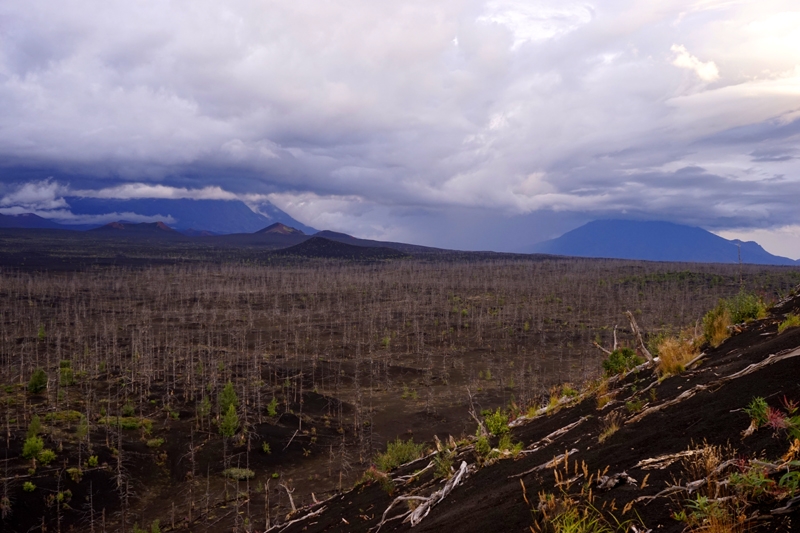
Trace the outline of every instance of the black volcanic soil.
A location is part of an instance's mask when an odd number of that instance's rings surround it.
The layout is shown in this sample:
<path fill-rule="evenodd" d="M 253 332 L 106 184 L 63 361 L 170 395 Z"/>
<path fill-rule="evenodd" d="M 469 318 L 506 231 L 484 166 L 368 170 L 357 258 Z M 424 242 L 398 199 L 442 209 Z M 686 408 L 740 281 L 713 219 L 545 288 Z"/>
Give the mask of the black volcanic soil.
<path fill-rule="evenodd" d="M 589 471 L 626 472 L 640 483 L 648 475 L 646 488 L 623 484 L 606 491 L 595 489 L 597 507 L 614 504 L 618 510 L 637 498 L 653 496 L 682 478 L 686 481 L 681 460 L 663 469 L 645 469 L 635 466 L 642 460 L 692 449 L 703 443 L 733 447 L 735 456 L 774 461 L 788 451 L 788 438 L 763 427 L 747 438 L 741 436 L 750 421 L 742 409 L 758 395 L 777 408 L 781 397 L 800 402 L 800 354 L 764 367 L 752 373 L 726 382 L 725 378 L 778 354 L 794 353 L 800 346 L 800 327 L 777 335 L 777 326 L 787 311 L 800 311 L 800 298 L 778 305 L 773 316 L 751 324 L 707 354 L 698 368 L 659 382 L 648 369 L 630 375 L 621 383 L 617 399 L 600 411 L 593 396 L 555 414 L 531 419 L 513 430 L 513 437 L 527 446 L 586 416 L 587 420 L 540 450 L 515 460 L 507 459 L 478 470 L 436 507 L 414 530 L 436 532 L 529 531 L 534 519 L 530 507 L 524 502 L 520 478 L 532 502 L 541 491 L 556 492 L 552 467 L 530 474 L 519 475 L 571 449 L 570 470 L 574 461 L 586 464 Z M 334 532 L 372 532 L 393 499 L 376 484 L 362 486 L 326 502 L 324 512 L 280 531 Z M 706 387 L 687 399 L 624 425 L 600 445 L 601 418 L 613 410 L 619 411 L 629 422 L 634 416 L 625 409 L 625 402 L 638 396 L 635 391 L 647 390 L 645 409 L 676 399 L 682 393 L 699 386 Z M 680 533 L 686 526 L 672 517 L 678 498 L 661 497 L 633 504 L 633 509 L 643 524 L 655 531 Z M 770 516 L 770 510 L 785 504 L 755 500 L 748 514 L 754 517 L 750 531 L 800 531 L 800 506 L 796 505 L 791 513 Z M 382 526 L 381 531 L 402 531 L 410 529 L 409 524 L 390 520 Z M 426 465 L 427 459 L 402 468 L 397 474 L 412 472 Z M 475 462 L 468 452 L 464 454 L 466 462 Z M 413 494 L 413 487 L 398 490 Z"/>
<path fill-rule="evenodd" d="M 297 245 L 274 252 L 275 255 L 335 259 L 343 259 L 360 261 L 367 260 L 384 260 L 406 258 L 408 254 L 385 247 L 369 247 L 352 245 L 315 236 Z"/>
<path fill-rule="evenodd" d="M 329 512 L 287 529 L 358 531 L 374 526 L 392 499 L 375 485 L 350 490 L 376 452 L 397 436 L 431 444 L 434 437 L 474 435 L 476 425 L 467 414 L 466 389 L 470 386 L 478 410 L 537 400 L 556 381 L 594 375 L 603 356 L 591 346 L 591 338 L 608 342 L 621 305 L 641 307 L 642 327 L 653 328 L 669 319 L 674 308 L 700 305 L 688 317 L 739 289 L 738 269 L 674 272 L 663 265 L 588 261 L 555 264 L 551 274 L 520 280 L 537 262 L 498 267 L 471 263 L 463 269 L 399 261 L 361 265 L 337 274 L 327 261 L 321 269 L 245 267 L 108 270 L 100 275 L 4 273 L 0 287 L 0 366 L 3 370 L 0 428 L 6 429 L 3 495 L 10 494 L 11 512 L 0 524 L 2 531 L 27 531 L 45 524 L 48 530 L 88 530 L 93 519 L 98 532 L 103 509 L 108 531 L 161 521 L 161 531 L 244 531 L 244 516 L 263 532 L 266 504 L 273 522 L 285 523 L 290 506 L 283 483 L 293 491 L 295 505 L 303 507 L 345 491 L 326 504 Z M 630 376 L 619 389 L 617 402 L 598 412 L 594 399 L 517 427 L 513 437 L 527 445 L 585 415 L 592 418 L 546 448 L 516 461 L 507 459 L 474 474 L 414 529 L 456 531 L 528 531 L 532 515 L 522 501 L 519 480 L 508 478 L 575 446 L 592 469 L 625 468 L 641 482 L 643 472 L 629 468 L 646 453 L 687 448 L 691 439 L 731 443 L 743 453 L 760 452 L 772 460 L 785 450 L 785 442 L 763 429 L 740 444 L 738 434 L 748 423 L 740 409 L 757 393 L 775 403 L 783 393 L 799 400 L 795 358 L 709 391 L 626 427 L 598 447 L 599 420 L 615 409 L 628 416 L 624 402 L 654 382 L 649 370 Z M 710 354 L 700 367 L 654 386 L 659 404 L 697 384 L 711 383 L 769 354 L 800 344 L 795 329 L 776 336 L 778 316 L 753 324 Z M 75 425 L 47 423 L 46 446 L 57 450 L 57 462 L 30 473 L 31 462 L 20 457 L 30 414 L 48 415 L 68 408 L 90 413 L 92 453 L 100 458 L 98 467 L 84 467 L 82 480 L 74 481 L 67 470 L 87 461 L 88 449 L 76 447 Z M 223 446 L 213 412 L 201 425 L 196 422 L 200 393 L 213 399 L 229 377 L 249 393 L 240 410 L 247 429 Z M 117 413 L 129 399 L 153 424 L 152 433 L 103 426 L 103 412 Z M 47 367 L 51 380 L 48 392 L 30 395 L 18 370 L 21 359 Z M 653 493 L 677 470 L 652 473 L 647 490 L 634 492 L 623 486 L 598 496 L 602 502 Z M 642 517 L 678 531 L 668 517 L 670 502 L 660 499 L 640 510 Z M 793 279 L 791 270 L 745 268 L 747 283 Z M 540 489 L 552 490 L 552 472 L 523 477 L 532 500 Z M 84 374 L 72 386 L 58 387 L 58 368 L 65 359 Z M 221 473 L 227 466 L 251 468 L 256 476 L 249 482 L 227 482 Z M 69 508 L 54 504 L 53 497 L 70 490 Z M 278 397 L 277 416 L 266 416 L 265 403 Z M 526 314 L 524 303 L 544 315 L 539 323 Z M 26 480 L 37 485 L 33 493 L 21 489 Z M 597 269 L 586 282 L 574 276 Z M 165 439 L 160 446 L 147 446 L 151 439 Z M 384 529 L 408 527 L 392 521 Z M 543 293 L 524 293 L 535 284 Z M 612 291 L 591 293 L 614 283 Z M 425 463 L 404 468 L 405 475 Z M 778 307 L 783 314 L 795 303 Z"/>

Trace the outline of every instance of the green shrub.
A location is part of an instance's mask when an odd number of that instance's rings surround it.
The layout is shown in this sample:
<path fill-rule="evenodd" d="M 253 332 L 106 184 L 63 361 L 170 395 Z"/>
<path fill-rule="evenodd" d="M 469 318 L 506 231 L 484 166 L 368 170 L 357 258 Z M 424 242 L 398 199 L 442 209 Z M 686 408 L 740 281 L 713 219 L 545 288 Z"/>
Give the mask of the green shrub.
<path fill-rule="evenodd" d="M 33 416 L 27 430 L 27 436 L 28 438 L 32 437 L 36 437 L 42 433 L 43 428 L 38 415 L 33 415 Z"/>
<path fill-rule="evenodd" d="M 379 453 L 375 459 L 375 463 L 381 471 L 387 472 L 403 464 L 419 458 L 422 454 L 424 448 L 424 444 L 415 444 L 412 438 L 405 442 L 398 438 L 393 442 L 387 443 L 387 451 L 384 453 Z"/>
<path fill-rule="evenodd" d="M 607 376 L 611 376 L 623 373 L 636 367 L 644 362 L 643 359 L 638 356 L 634 350 L 624 347 L 613 351 L 601 364 Z"/>
<path fill-rule="evenodd" d="M 164 444 L 164 442 L 165 442 L 163 438 L 153 438 L 148 440 L 147 441 L 147 446 L 151 448 L 157 448 Z"/>
<path fill-rule="evenodd" d="M 390 477 L 385 473 L 380 471 L 372 464 L 364 473 L 361 478 L 357 481 L 356 486 L 364 485 L 368 485 L 374 482 L 378 482 L 383 490 L 390 495 L 394 494 L 395 486 Z"/>
<path fill-rule="evenodd" d="M 504 434 L 500 439 L 498 443 L 498 449 L 506 452 L 510 452 L 513 457 L 516 457 L 522 450 L 523 446 L 521 442 L 517 443 L 513 442 L 510 434 Z"/>
<path fill-rule="evenodd" d="M 43 465 L 48 465 L 56 459 L 56 454 L 53 450 L 47 449 L 43 449 L 38 453 L 37 458 L 39 462 Z"/>
<path fill-rule="evenodd" d="M 32 492 L 36 489 L 36 485 L 29 481 L 25 481 L 23 484 L 23 490 L 26 492 Z"/>
<path fill-rule="evenodd" d="M 233 437 L 238 429 L 239 425 L 239 419 L 236 413 L 236 409 L 233 403 L 228 404 L 228 409 L 219 425 L 219 433 L 225 437 Z"/>
<path fill-rule="evenodd" d="M 736 324 L 752 320 L 757 320 L 766 316 L 766 307 L 762 300 L 757 296 L 753 294 L 740 291 L 737 295 L 725 301 L 728 308 L 732 322 Z"/>
<path fill-rule="evenodd" d="M 277 416 L 277 409 L 278 403 L 277 398 L 273 397 L 269 404 L 267 406 L 267 412 L 268 416 L 273 417 Z"/>
<path fill-rule="evenodd" d="M 22 454 L 25 459 L 32 459 L 37 457 L 43 448 L 43 442 L 41 438 L 37 436 L 32 436 L 27 438 L 23 446 L 23 450 Z"/>
<path fill-rule="evenodd" d="M 255 475 L 254 471 L 246 468 L 229 468 L 223 471 L 223 475 L 226 477 L 237 480 L 241 480 L 252 479 Z"/>
<path fill-rule="evenodd" d="M 218 398 L 220 413 L 224 415 L 229 411 L 230 406 L 237 408 L 239 405 L 239 401 L 232 382 L 228 381 Z"/>
<path fill-rule="evenodd" d="M 72 467 L 67 469 L 67 473 L 70 477 L 75 483 L 80 483 L 83 473 L 81 469 L 77 467 Z"/>
<path fill-rule="evenodd" d="M 476 441 L 474 446 L 475 452 L 479 459 L 484 460 L 488 459 L 492 449 L 488 438 L 484 435 L 480 435 Z"/>
<path fill-rule="evenodd" d="M 133 417 L 135 414 L 135 408 L 133 404 L 129 402 L 126 402 L 123 406 L 121 412 L 122 410 L 122 415 L 125 417 Z"/>
<path fill-rule="evenodd" d="M 39 368 L 40 369 L 35 370 L 30 379 L 28 386 L 28 391 L 33 394 L 37 394 L 43 391 L 47 388 L 47 382 L 48 380 L 47 375 L 43 369 Z"/>
<path fill-rule="evenodd" d="M 95 455 L 93 455 L 88 458 L 87 463 L 88 467 L 89 467 L 93 468 L 98 466 L 98 457 Z"/>
<path fill-rule="evenodd" d="M 265 442 L 263 442 L 262 445 L 262 451 L 266 454 L 271 454 L 271 449 L 269 443 Z"/>
<path fill-rule="evenodd" d="M 793 314 L 789 314 L 785 320 L 779 325 L 778 330 L 779 335 L 785 331 L 785 330 L 796 327 L 800 327 L 800 316 Z"/>
<path fill-rule="evenodd" d="M 499 407 L 495 412 L 487 411 L 482 412 L 486 426 L 489 433 L 495 436 L 500 436 L 510 431 L 509 430 L 508 423 L 509 419 L 508 415 L 503 413 Z"/>
<path fill-rule="evenodd" d="M 760 427 L 766 424 L 768 419 L 768 414 L 769 408 L 767 403 L 763 397 L 754 397 L 749 404 L 744 410 L 750 417 L 757 427 Z"/>

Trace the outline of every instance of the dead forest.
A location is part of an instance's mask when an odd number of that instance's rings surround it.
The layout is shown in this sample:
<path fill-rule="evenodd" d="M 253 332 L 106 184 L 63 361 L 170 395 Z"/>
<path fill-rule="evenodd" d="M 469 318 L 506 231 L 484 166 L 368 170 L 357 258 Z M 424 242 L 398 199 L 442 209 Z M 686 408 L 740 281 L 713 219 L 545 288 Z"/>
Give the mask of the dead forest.
<path fill-rule="evenodd" d="M 632 343 L 623 312 L 630 310 L 649 339 L 693 325 L 722 297 L 731 297 L 743 287 L 771 302 L 800 283 L 800 272 L 793 268 L 656 263 L 578 259 L 506 259 L 467 262 L 407 260 L 357 264 L 319 259 L 269 267 L 235 264 L 90 269 L 74 272 L 0 271 L 0 395 L 4 452 L 0 496 L 3 529 L 11 531 L 132 531 L 136 528 L 203 531 L 259 530 L 281 522 L 292 508 L 351 486 L 387 442 L 399 436 L 425 442 L 434 436 L 475 432 L 466 407 L 468 392 L 482 408 L 536 403 L 557 383 L 579 383 L 598 375 L 603 355 L 592 342 L 609 345 L 616 325 L 621 343 Z M 48 462 L 25 457 L 24 445 L 36 423 L 43 447 L 54 453 Z"/>

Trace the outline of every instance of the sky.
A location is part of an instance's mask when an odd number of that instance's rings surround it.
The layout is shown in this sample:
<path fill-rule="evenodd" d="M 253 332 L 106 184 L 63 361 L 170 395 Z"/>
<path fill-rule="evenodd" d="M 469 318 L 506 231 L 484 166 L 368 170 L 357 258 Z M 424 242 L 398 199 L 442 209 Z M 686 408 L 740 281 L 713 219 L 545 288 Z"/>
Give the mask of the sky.
<path fill-rule="evenodd" d="M 385 2 L 370 0 L 311 1 L 185 0 L 3 0 L 0 13 L 0 213 L 31 212 L 68 222 L 71 212 L 64 196 L 237 198 L 253 204 L 268 200 L 305 224 L 366 237 L 464 249 L 519 250 L 600 217 L 663 220 L 700 226 L 728 238 L 755 239 L 773 253 L 800 258 L 800 5 L 795 1 L 675 0 L 656 2 L 612 0 L 477 1 L 459 0 Z"/>

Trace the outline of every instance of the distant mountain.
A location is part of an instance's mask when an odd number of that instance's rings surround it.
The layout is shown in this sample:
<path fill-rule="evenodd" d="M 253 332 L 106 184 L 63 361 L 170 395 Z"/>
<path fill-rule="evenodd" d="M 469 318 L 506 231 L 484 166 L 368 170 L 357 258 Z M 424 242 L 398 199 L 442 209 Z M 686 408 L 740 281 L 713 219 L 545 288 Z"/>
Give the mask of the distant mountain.
<path fill-rule="evenodd" d="M 776 265 L 797 265 L 794 260 L 770 254 L 755 242 L 730 241 L 700 228 L 659 221 L 601 220 L 588 223 L 555 239 L 539 243 L 532 247 L 531 252 L 580 257 L 597 257 L 659 261 L 738 263 L 738 250 L 737 244 L 741 245 L 741 258 L 744 263 Z"/>
<path fill-rule="evenodd" d="M 72 229 L 68 226 L 65 226 L 31 213 L 25 213 L 16 215 L 8 215 L 0 214 L 0 228 L 18 228 L 41 229 Z"/>
<path fill-rule="evenodd" d="M 315 229 L 304 225 L 268 202 L 263 202 L 258 206 L 260 212 L 256 213 L 241 201 L 233 200 L 152 199 L 107 199 L 70 196 L 65 198 L 73 214 L 93 216 L 116 214 L 121 218 L 137 215 L 151 217 L 158 217 L 179 231 L 190 229 L 194 232 L 208 232 L 213 234 L 252 233 L 275 223 L 280 223 L 299 229 L 308 234 L 316 233 Z"/>
<path fill-rule="evenodd" d="M 291 247 L 272 252 L 277 255 L 339 259 L 362 260 L 381 260 L 408 257 L 408 255 L 397 250 L 385 247 L 373 247 L 359 246 L 331 240 L 322 237 L 314 236 L 301 243 Z"/>

